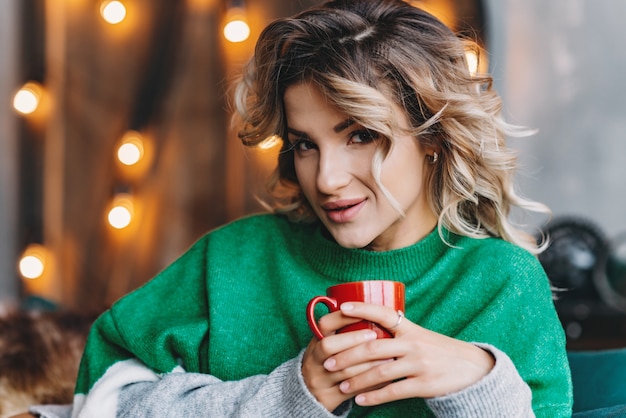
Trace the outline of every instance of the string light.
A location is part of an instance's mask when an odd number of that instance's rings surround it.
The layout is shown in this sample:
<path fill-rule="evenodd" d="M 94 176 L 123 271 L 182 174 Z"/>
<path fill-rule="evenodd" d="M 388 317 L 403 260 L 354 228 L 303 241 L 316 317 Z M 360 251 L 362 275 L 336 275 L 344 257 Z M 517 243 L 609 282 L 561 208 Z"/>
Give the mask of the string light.
<path fill-rule="evenodd" d="M 476 75 L 478 73 L 479 61 L 479 56 L 477 51 L 472 49 L 468 49 L 465 54 L 468 68 L 469 71 L 472 76 Z"/>
<path fill-rule="evenodd" d="M 260 143 L 258 145 L 259 148 L 265 150 L 270 149 L 282 143 L 282 139 L 278 136 L 276 135 L 272 135 L 264 140 Z"/>
<path fill-rule="evenodd" d="M 140 134 L 135 131 L 128 131 L 122 138 L 117 150 L 117 159 L 123 164 L 127 166 L 131 166 L 136 164 L 143 158 L 144 152 L 143 140 Z"/>
<path fill-rule="evenodd" d="M 126 16 L 126 9 L 123 3 L 116 0 L 111 1 L 102 1 L 100 8 L 100 13 L 105 21 L 111 24 L 117 24 L 123 21 Z"/>
<path fill-rule="evenodd" d="M 245 7 L 244 0 L 228 0 L 228 8 L 225 21 L 227 22 L 224 27 L 223 30 L 224 37 L 229 41 L 233 43 L 241 43 L 248 39 L 251 31 L 246 19 Z"/>
<path fill-rule="evenodd" d="M 23 277 L 30 279 L 35 279 L 39 277 L 43 274 L 44 268 L 44 260 L 34 255 L 27 255 L 22 258 L 19 263 L 19 270 Z"/>
<path fill-rule="evenodd" d="M 236 16 L 231 19 L 225 26 L 223 32 L 226 39 L 231 42 L 236 43 L 242 42 L 248 39 L 250 35 L 250 27 L 242 16 Z"/>
<path fill-rule="evenodd" d="M 42 97 L 43 89 L 38 83 L 32 81 L 25 84 L 18 90 L 14 96 L 13 102 L 13 106 L 15 110 L 24 115 L 29 115 L 36 111 L 39 106 Z"/>
<path fill-rule="evenodd" d="M 118 158 L 120 162 L 126 165 L 133 165 L 137 163 L 141 158 L 143 151 L 139 144 L 129 143 L 125 143 L 120 146 L 118 150 Z"/>
<path fill-rule="evenodd" d="M 26 248 L 21 257 L 18 264 L 18 269 L 21 276 L 27 279 L 37 279 L 42 276 L 46 268 L 47 257 L 45 248 L 37 244 L 32 244 Z"/>
<path fill-rule="evenodd" d="M 108 223 L 115 229 L 123 229 L 129 226 L 133 220 L 134 212 L 134 207 L 131 196 L 127 194 L 119 194 L 114 199 L 107 216 Z"/>

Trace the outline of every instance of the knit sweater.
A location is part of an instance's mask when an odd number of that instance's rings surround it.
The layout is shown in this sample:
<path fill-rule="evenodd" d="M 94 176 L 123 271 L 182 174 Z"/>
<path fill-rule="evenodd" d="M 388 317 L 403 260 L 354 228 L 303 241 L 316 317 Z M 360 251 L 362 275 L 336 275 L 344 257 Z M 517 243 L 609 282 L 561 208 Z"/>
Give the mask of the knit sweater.
<path fill-rule="evenodd" d="M 318 224 L 293 223 L 278 215 L 253 215 L 217 229 L 201 238 L 175 262 L 142 287 L 119 300 L 97 320 L 92 329 L 81 364 L 72 416 L 213 416 L 290 416 L 299 417 L 332 416 L 307 391 L 300 372 L 301 354 L 312 337 L 305 318 L 305 307 L 311 297 L 324 294 L 327 287 L 342 282 L 373 279 L 397 280 L 406 284 L 406 318 L 426 328 L 464 341 L 480 343 L 497 357 L 494 371 L 472 387 L 441 398 L 404 400 L 369 408 L 349 405 L 343 416 L 406 417 L 455 416 L 507 416 L 507 405 L 524 396 L 524 388 L 532 390 L 532 409 L 537 416 L 560 417 L 571 416 L 572 390 L 562 328 L 555 313 L 548 280 L 536 258 L 521 248 L 496 238 L 478 240 L 447 233 L 445 243 L 436 230 L 411 247 L 382 252 L 343 248 L 325 237 Z M 498 384 L 501 374 L 519 376 L 522 386 Z"/>

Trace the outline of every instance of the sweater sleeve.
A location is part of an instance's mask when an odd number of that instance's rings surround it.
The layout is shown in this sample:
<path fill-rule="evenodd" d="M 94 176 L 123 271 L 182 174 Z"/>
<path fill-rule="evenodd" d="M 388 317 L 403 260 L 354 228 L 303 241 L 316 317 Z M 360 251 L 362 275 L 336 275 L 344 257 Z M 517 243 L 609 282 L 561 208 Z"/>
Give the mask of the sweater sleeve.
<path fill-rule="evenodd" d="M 503 352 L 492 346 L 485 344 L 476 345 L 490 352 L 496 360 L 494 368 L 483 378 L 469 387 L 457 392 L 440 397 L 428 399 L 427 404 L 438 418 L 457 417 L 480 418 L 490 416 L 497 416 L 523 418 L 535 417 L 532 408 L 532 395 L 529 386 L 523 381 L 509 357 Z"/>
<path fill-rule="evenodd" d="M 284 363 L 268 375 L 257 375 L 237 381 L 222 382 L 213 376 L 195 373 L 171 373 L 155 382 L 145 382 L 132 385 L 124 389 L 120 397 L 117 412 L 118 417 L 185 417 L 210 415 L 212 417 L 257 417 L 261 416 L 292 417 L 337 417 L 322 406 L 310 393 L 304 384 L 300 369 L 302 353 L 297 357 Z M 341 416 L 345 417 L 349 411 L 344 411 Z"/>
<path fill-rule="evenodd" d="M 76 400 L 73 407 L 52 405 L 31 407 L 30 412 L 42 418 L 97 417 L 118 417 L 183 418 L 197 416 L 209 416 L 217 418 L 255 418 L 261 416 L 291 417 L 342 418 L 348 415 L 350 408 L 344 406 L 338 415 L 331 413 L 311 395 L 305 385 L 300 371 L 303 351 L 299 356 L 284 363 L 268 375 L 257 375 L 237 381 L 224 382 L 208 374 L 196 373 L 187 373 L 181 370 L 159 376 L 134 360 L 132 374 L 136 376 L 143 375 L 145 380 L 138 380 L 129 384 L 119 377 L 119 371 L 107 374 L 104 379 L 98 382 L 87 396 Z M 117 392 L 114 400 L 103 401 L 113 391 Z"/>

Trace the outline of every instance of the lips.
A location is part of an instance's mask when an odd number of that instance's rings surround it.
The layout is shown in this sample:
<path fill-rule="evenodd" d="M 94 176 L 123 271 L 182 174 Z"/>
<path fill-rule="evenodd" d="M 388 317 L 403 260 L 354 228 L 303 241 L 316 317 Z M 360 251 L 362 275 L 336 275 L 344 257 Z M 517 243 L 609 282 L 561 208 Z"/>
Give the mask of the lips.
<path fill-rule="evenodd" d="M 343 223 L 348 222 L 354 219 L 365 204 L 366 199 L 346 199 L 344 200 L 329 202 L 322 205 L 322 207 L 331 221 L 338 223 Z"/>

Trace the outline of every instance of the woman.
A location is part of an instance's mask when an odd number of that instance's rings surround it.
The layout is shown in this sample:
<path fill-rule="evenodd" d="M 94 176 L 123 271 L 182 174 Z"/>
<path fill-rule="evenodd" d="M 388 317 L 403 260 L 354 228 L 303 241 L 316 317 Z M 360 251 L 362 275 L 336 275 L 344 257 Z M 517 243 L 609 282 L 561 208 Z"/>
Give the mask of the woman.
<path fill-rule="evenodd" d="M 246 217 L 209 233 L 174 263 L 146 285 L 121 299 L 94 324 L 80 370 L 72 416 L 218 416 L 262 417 L 403 416 L 570 416 L 573 401 L 563 333 L 552 303 L 550 285 L 533 253 L 540 252 L 534 241 L 506 220 L 512 207 L 543 211 L 543 206 L 520 198 L 513 188 L 514 155 L 504 144 L 505 135 L 520 133 L 500 119 L 501 104 L 488 76 L 471 76 L 464 59 L 467 45 L 431 15 L 400 0 L 338 0 L 270 24 L 260 36 L 254 55 L 235 91 L 235 103 L 243 127 L 239 137 L 251 147 L 276 134 L 284 140 L 276 172 L 269 186 L 275 198 L 274 213 Z M 335 283 L 380 278 L 401 281 L 406 285 L 406 318 L 385 307 L 350 302 L 319 320 L 325 339 L 312 338 L 304 317 L 307 301 Z M 393 329 L 394 338 L 378 340 L 367 330 L 335 334 L 339 328 L 363 318 Z M 56 413 L 48 407 L 33 407 L 30 412 L 52 417 L 71 413 L 69 408 Z"/>

